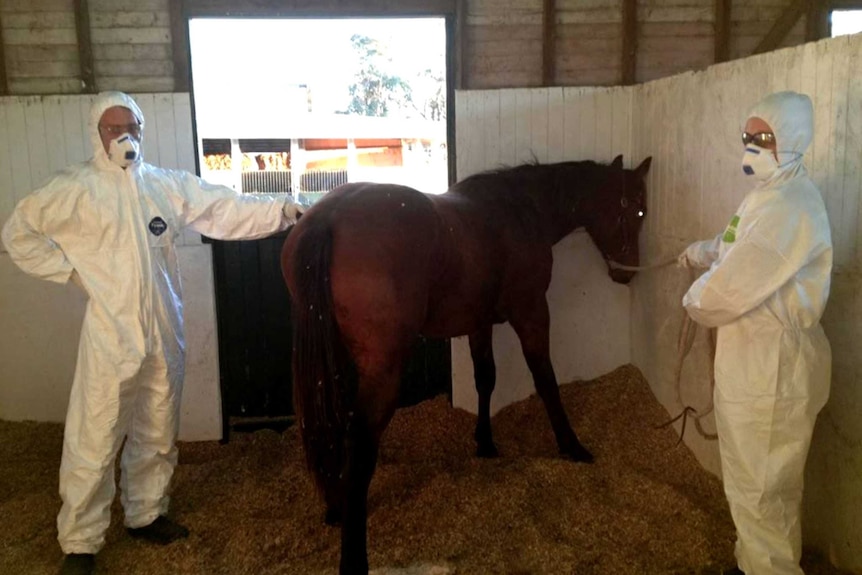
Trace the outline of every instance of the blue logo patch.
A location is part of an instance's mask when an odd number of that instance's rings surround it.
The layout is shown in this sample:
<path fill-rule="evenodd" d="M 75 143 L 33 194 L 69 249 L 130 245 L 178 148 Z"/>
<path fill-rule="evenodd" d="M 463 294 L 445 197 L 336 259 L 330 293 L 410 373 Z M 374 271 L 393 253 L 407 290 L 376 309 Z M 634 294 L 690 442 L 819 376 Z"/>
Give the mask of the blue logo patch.
<path fill-rule="evenodd" d="M 156 236 L 159 236 L 167 230 L 167 224 L 162 218 L 157 216 L 150 221 L 148 226 L 150 231 Z"/>

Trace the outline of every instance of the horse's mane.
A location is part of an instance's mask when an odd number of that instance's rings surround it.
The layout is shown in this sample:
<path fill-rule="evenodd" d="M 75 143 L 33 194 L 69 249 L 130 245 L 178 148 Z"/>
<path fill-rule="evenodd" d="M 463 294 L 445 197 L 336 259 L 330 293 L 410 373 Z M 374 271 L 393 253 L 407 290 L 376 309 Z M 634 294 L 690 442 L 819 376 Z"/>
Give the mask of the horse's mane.
<path fill-rule="evenodd" d="M 451 191 L 478 201 L 502 205 L 508 208 L 522 208 L 535 203 L 539 195 L 545 195 L 553 205 L 560 209 L 570 208 L 586 195 L 596 190 L 603 180 L 609 166 L 589 160 L 543 164 L 536 160 L 514 166 L 501 166 L 471 175 L 452 187 Z M 578 185 L 560 185 L 559 179 L 563 174 L 570 183 Z"/>

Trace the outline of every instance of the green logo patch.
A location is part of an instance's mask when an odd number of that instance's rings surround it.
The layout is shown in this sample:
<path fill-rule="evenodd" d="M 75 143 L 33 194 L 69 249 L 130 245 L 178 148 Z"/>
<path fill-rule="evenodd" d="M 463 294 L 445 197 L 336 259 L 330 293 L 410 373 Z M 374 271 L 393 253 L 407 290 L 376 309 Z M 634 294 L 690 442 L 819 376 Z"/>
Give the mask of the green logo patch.
<path fill-rule="evenodd" d="M 726 243 L 731 243 L 735 242 L 736 237 L 737 229 L 740 219 L 738 215 L 734 215 L 727 227 L 723 236 L 722 241 Z"/>

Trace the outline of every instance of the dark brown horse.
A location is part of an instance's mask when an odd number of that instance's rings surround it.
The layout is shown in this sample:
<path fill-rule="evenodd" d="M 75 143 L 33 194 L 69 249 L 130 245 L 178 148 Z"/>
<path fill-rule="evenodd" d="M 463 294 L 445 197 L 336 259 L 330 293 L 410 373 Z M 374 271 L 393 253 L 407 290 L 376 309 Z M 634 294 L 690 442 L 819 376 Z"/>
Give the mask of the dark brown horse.
<path fill-rule="evenodd" d="M 545 406 L 561 453 L 576 461 L 592 461 L 592 455 L 581 445 L 563 409 L 549 355 L 549 311 L 545 295 L 551 279 L 553 245 L 575 229 L 584 227 L 606 259 L 629 265 L 638 265 L 638 235 L 646 210 L 644 177 L 650 165 L 650 157 L 634 170 L 623 170 L 621 156 L 608 166 L 590 161 L 526 165 L 472 175 L 436 197 L 399 185 L 361 183 L 339 186 L 308 210 L 288 236 L 282 254 L 282 267 L 294 306 L 293 394 L 308 464 L 326 502 L 328 523 L 342 522 L 340 574 L 368 573 L 366 545 L 367 491 L 376 465 L 379 441 L 396 408 L 402 367 L 418 335 L 441 338 L 468 335 L 479 399 L 479 413 L 475 436 L 480 457 L 497 455 L 491 432 L 489 405 L 496 380 L 492 347 L 492 325 L 508 321 L 517 333 L 537 391 Z M 633 273 L 608 268 L 613 281 L 628 283 Z"/>

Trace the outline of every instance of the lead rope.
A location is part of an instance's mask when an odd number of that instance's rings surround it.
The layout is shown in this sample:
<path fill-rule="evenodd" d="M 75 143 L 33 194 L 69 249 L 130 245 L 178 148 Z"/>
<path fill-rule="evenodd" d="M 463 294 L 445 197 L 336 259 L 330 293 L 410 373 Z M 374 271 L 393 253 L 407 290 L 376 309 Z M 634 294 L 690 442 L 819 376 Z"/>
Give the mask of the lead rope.
<path fill-rule="evenodd" d="M 683 441 L 688 417 L 692 416 L 696 430 L 701 436 L 708 440 L 714 440 L 718 438 L 717 434 L 707 432 L 700 421 L 714 410 L 713 397 L 715 382 L 714 364 L 716 351 L 716 330 L 711 328 L 708 332 L 708 338 L 710 346 L 710 359 L 709 366 L 710 376 L 709 399 L 707 407 L 701 412 L 683 402 L 681 392 L 681 376 L 683 363 L 693 344 L 697 331 L 697 324 L 683 311 L 683 318 L 677 342 L 677 359 L 674 374 L 674 385 L 677 404 L 684 406 L 682 412 L 668 421 L 657 426 L 657 430 L 671 425 L 682 418 L 682 425 L 676 447 Z M 661 268 L 676 262 L 676 257 L 654 264 L 642 266 L 627 266 L 608 259 L 608 263 L 611 267 L 627 271 L 646 271 Z"/>

